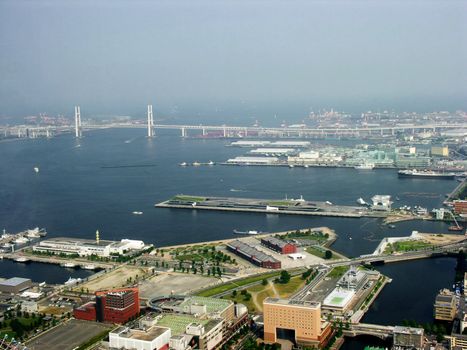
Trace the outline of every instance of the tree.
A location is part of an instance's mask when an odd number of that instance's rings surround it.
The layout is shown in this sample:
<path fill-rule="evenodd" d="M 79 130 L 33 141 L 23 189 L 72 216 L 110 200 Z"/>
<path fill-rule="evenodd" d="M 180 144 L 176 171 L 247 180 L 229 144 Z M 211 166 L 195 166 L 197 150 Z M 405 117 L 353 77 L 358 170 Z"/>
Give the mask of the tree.
<path fill-rule="evenodd" d="M 331 259 L 333 255 L 332 251 L 328 250 L 327 251 L 326 249 L 324 258 L 327 259 Z"/>
<path fill-rule="evenodd" d="M 290 275 L 286 270 L 282 270 L 280 275 L 279 282 L 279 283 L 283 284 L 287 284 L 290 280 L 291 276 Z"/>
<path fill-rule="evenodd" d="M 235 290 L 233 290 L 232 295 L 232 297 L 236 297 L 237 293 L 237 291 Z"/>
<path fill-rule="evenodd" d="M 269 283 L 268 282 L 267 279 L 263 279 L 262 281 L 262 285 L 265 286 Z"/>

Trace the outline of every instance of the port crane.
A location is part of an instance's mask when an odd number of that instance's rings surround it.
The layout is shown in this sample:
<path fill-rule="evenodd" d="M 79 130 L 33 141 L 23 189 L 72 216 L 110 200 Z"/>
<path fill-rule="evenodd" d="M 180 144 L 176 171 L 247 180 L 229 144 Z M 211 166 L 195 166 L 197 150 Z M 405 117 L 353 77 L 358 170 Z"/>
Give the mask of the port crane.
<path fill-rule="evenodd" d="M 450 225 L 448 229 L 451 231 L 460 231 L 464 228 L 463 227 L 459 225 L 458 221 L 456 220 L 455 215 L 451 212 L 453 211 L 448 210 L 447 212 L 449 213 L 454 221 L 455 225 Z"/>

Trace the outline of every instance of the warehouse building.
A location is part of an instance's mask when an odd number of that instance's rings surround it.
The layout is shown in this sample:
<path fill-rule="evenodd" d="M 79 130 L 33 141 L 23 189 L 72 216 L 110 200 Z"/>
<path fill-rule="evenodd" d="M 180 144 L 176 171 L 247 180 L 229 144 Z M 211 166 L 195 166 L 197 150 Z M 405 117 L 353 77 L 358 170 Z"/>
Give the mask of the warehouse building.
<path fill-rule="evenodd" d="M 145 246 L 143 241 L 137 240 L 123 239 L 119 242 L 115 241 L 101 240 L 97 239 L 93 240 L 73 238 L 60 237 L 41 241 L 38 245 L 34 246 L 32 250 L 39 252 L 55 254 L 61 254 L 85 256 L 95 255 L 102 257 L 108 257 L 112 254 L 123 254 L 132 250 L 142 250 Z"/>
<path fill-rule="evenodd" d="M 230 242 L 226 245 L 228 250 L 251 262 L 252 263 L 263 268 L 274 269 L 281 269 L 281 262 L 273 257 L 268 255 L 245 243 L 239 240 L 235 240 Z"/>
<path fill-rule="evenodd" d="M 265 246 L 270 249 L 280 253 L 281 254 L 292 254 L 297 252 L 297 247 L 293 244 L 282 240 L 275 237 L 266 237 L 261 239 L 261 244 Z"/>
<path fill-rule="evenodd" d="M 18 277 L 14 277 L 0 282 L 0 292 L 13 294 L 17 294 L 31 287 L 33 282 L 29 279 Z"/>

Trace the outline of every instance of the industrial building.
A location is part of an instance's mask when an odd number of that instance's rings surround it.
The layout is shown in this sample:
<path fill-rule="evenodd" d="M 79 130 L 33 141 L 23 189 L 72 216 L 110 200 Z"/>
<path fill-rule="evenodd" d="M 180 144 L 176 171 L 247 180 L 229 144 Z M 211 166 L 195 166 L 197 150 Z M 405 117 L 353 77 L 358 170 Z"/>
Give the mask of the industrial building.
<path fill-rule="evenodd" d="M 0 282 L 0 292 L 13 294 L 17 294 L 31 287 L 32 286 L 32 282 L 30 279 L 18 277 L 13 277 Z"/>
<path fill-rule="evenodd" d="M 292 254 L 297 252 L 297 247 L 293 244 L 282 240 L 275 237 L 266 237 L 261 239 L 261 244 L 272 250 L 280 253 L 281 254 Z"/>
<path fill-rule="evenodd" d="M 293 148 L 256 148 L 258 149 L 251 150 L 250 153 L 253 154 L 257 155 L 274 156 L 284 156 L 292 153 L 296 150 Z"/>
<path fill-rule="evenodd" d="M 424 345 L 424 330 L 421 328 L 403 327 L 399 326 L 395 326 L 393 333 L 393 350 L 402 350 L 423 349 Z"/>
<path fill-rule="evenodd" d="M 309 347 L 320 347 L 325 344 L 331 333 L 331 329 L 330 324 L 321 320 L 321 304 L 316 302 L 294 300 L 274 298 L 267 297 L 263 302 L 264 334 L 264 340 L 268 343 L 275 343 L 278 337 L 278 333 L 284 332 L 292 332 L 292 340 L 298 344 Z"/>
<path fill-rule="evenodd" d="M 237 156 L 239 157 L 232 158 L 227 160 L 227 164 L 242 165 L 272 165 L 278 163 L 279 158 L 275 157 L 259 157 Z"/>
<path fill-rule="evenodd" d="M 129 320 L 139 315 L 140 310 L 139 301 L 139 293 L 138 288 L 125 288 L 116 290 L 95 292 L 95 302 L 89 302 L 79 307 L 74 309 L 74 317 L 78 319 L 93 320 L 100 322 L 125 323 Z"/>
<path fill-rule="evenodd" d="M 254 264 L 263 268 L 274 269 L 281 269 L 281 262 L 273 257 L 268 255 L 245 243 L 239 240 L 235 240 L 230 242 L 226 245 L 227 249 L 232 252 L 249 261 Z"/>
<path fill-rule="evenodd" d="M 455 317 L 456 313 L 456 301 L 455 294 L 447 289 L 442 289 L 436 297 L 434 307 L 434 317 L 436 320 L 449 321 L 453 321 Z"/>
<path fill-rule="evenodd" d="M 433 145 L 431 148 L 431 156 L 440 157 L 448 157 L 449 155 L 449 147 L 445 145 Z"/>
<path fill-rule="evenodd" d="M 454 202 L 453 200 L 454 211 L 456 214 L 463 215 L 467 215 L 467 200 L 455 200 Z"/>
<path fill-rule="evenodd" d="M 119 242 L 116 241 L 100 240 L 97 235 L 96 240 L 92 240 L 73 238 L 68 238 L 62 237 L 43 240 L 33 247 L 33 251 L 47 253 L 86 256 L 94 255 L 102 257 L 108 257 L 113 254 L 123 254 L 132 250 L 139 250 L 144 249 L 145 246 L 143 241 L 137 240 L 123 239 Z"/>

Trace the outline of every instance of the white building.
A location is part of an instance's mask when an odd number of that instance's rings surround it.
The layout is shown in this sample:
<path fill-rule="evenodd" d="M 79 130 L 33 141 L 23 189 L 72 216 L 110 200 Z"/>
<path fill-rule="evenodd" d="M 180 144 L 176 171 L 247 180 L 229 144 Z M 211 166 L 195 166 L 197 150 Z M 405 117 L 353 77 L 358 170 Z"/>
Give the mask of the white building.
<path fill-rule="evenodd" d="M 94 255 L 102 257 L 107 257 L 113 254 L 121 254 L 133 250 L 140 250 L 144 248 L 144 242 L 137 240 L 123 239 L 119 242 L 103 240 L 95 241 L 97 240 L 92 240 L 69 238 L 54 238 L 41 241 L 39 244 L 33 247 L 33 251 L 56 254 L 64 254 L 71 255 L 76 254 L 80 256 L 87 256 Z"/>
<path fill-rule="evenodd" d="M 265 165 L 277 163 L 279 159 L 276 157 L 248 157 L 240 156 L 238 157 L 232 158 L 227 160 L 227 163 L 231 164 L 244 165 Z"/>
<path fill-rule="evenodd" d="M 21 311 L 30 313 L 34 313 L 38 311 L 38 305 L 36 301 L 25 300 L 21 302 Z"/>
<path fill-rule="evenodd" d="M 371 198 L 373 203 L 372 208 L 374 210 L 378 210 L 387 211 L 391 209 L 391 204 L 392 204 L 390 195 L 376 195 Z"/>
<path fill-rule="evenodd" d="M 168 346 L 171 336 L 171 332 L 170 328 L 155 326 L 153 326 L 147 329 L 131 329 L 127 327 L 120 327 L 109 333 L 109 345 L 110 349 L 146 350 L 160 349 Z"/>

